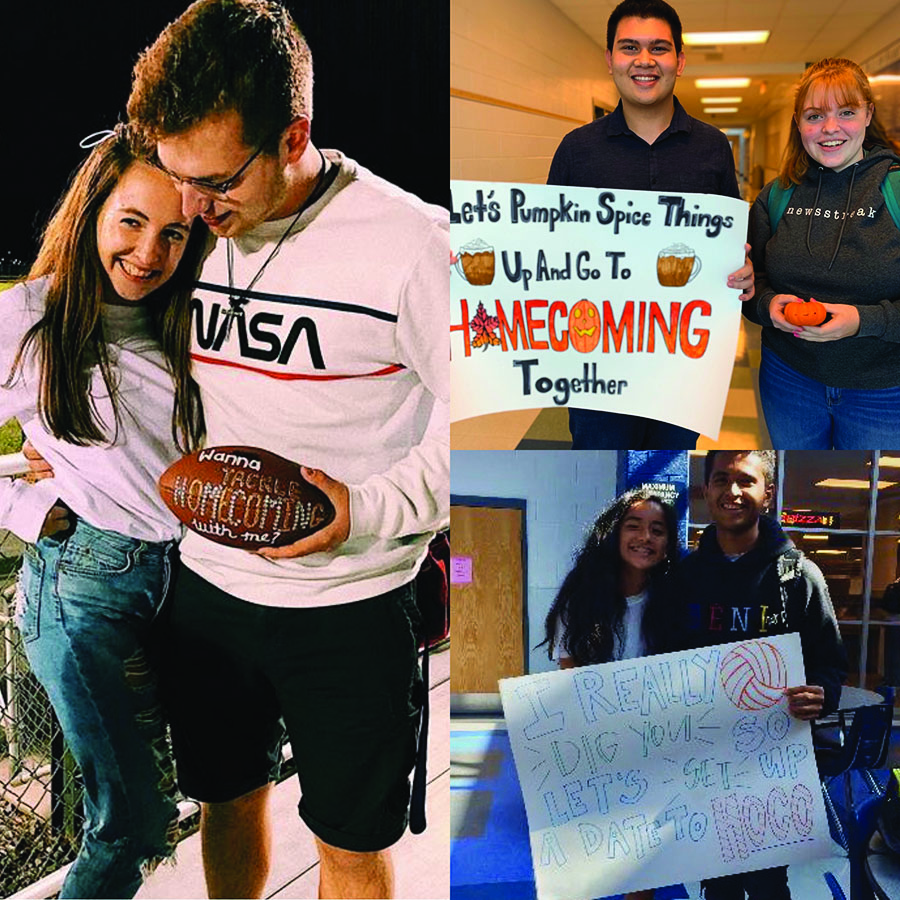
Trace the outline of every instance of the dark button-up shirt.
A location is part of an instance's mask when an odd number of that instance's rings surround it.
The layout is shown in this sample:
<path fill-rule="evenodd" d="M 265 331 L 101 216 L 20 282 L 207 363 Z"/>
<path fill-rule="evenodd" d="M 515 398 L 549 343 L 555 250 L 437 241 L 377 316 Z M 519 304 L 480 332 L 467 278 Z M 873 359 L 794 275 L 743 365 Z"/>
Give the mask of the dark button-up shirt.
<path fill-rule="evenodd" d="M 612 113 L 574 130 L 564 137 L 552 161 L 547 183 L 555 185 L 640 190 L 709 193 L 740 198 L 730 144 L 719 130 L 688 115 L 675 97 L 674 115 L 669 125 L 651 145 L 628 129 L 621 102 Z"/>

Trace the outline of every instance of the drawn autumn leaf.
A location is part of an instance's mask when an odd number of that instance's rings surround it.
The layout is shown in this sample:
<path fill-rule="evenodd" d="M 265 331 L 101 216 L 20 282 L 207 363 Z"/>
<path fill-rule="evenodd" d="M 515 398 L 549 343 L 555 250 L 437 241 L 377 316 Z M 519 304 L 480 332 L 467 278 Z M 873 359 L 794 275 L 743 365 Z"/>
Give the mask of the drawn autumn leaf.
<path fill-rule="evenodd" d="M 486 350 L 488 346 L 500 346 L 500 338 L 494 333 L 500 322 L 497 317 L 488 315 L 482 302 L 479 302 L 476 313 L 470 324 L 475 333 L 475 337 L 472 342 L 473 348 L 482 347 Z"/>
<path fill-rule="evenodd" d="M 500 344 L 500 341 L 498 337 L 492 333 L 475 336 L 472 342 L 472 347 L 475 348 L 482 346 L 486 349 L 491 345 L 496 346 Z"/>

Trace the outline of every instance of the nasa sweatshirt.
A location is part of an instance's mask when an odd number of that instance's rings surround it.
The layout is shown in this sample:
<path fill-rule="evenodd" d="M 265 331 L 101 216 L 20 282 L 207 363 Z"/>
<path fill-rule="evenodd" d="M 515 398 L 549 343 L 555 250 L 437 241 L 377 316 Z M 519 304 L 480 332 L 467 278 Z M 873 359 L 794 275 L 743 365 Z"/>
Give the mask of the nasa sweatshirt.
<path fill-rule="evenodd" d="M 836 709 L 840 696 L 840 687 L 847 672 L 847 660 L 827 586 L 820 569 L 804 556 L 800 561 L 800 574 L 787 582 L 787 605 L 782 602 L 777 559 L 795 546 L 775 521 L 763 515 L 760 519 L 760 537 L 753 548 L 736 559 L 725 557 L 718 543 L 715 524 L 707 527 L 701 537 L 698 549 L 684 560 L 680 568 L 685 605 L 682 644 L 686 648 L 714 645 L 795 632 L 800 635 L 807 682 L 825 688 L 824 715 Z"/>
<path fill-rule="evenodd" d="M 900 386 L 900 230 L 891 217 L 880 188 L 889 168 L 900 160 L 892 151 L 876 146 L 860 161 L 837 172 L 812 162 L 801 184 L 797 185 L 773 234 L 769 217 L 770 183 L 764 188 L 750 210 L 749 235 L 756 282 L 756 296 L 744 304 L 744 314 L 759 325 L 772 326 L 768 306 L 775 294 L 792 294 L 804 299 L 856 305 L 861 325 L 856 335 L 829 342 L 809 342 L 773 327 L 763 328 L 762 344 L 794 370 L 831 387 L 863 389 L 887 388 Z"/>
<path fill-rule="evenodd" d="M 194 291 L 193 372 L 201 392 L 207 428 L 207 446 L 236 445 L 257 446 L 335 477 L 349 487 L 351 530 L 347 540 L 333 550 L 290 559 L 271 560 L 188 533 L 181 546 L 183 563 L 206 580 L 242 600 L 270 606 L 305 607 L 332 605 L 368 599 L 412 581 L 433 534 L 449 520 L 449 402 L 448 305 L 449 213 L 391 185 L 336 151 L 325 150 L 326 158 L 338 171 L 326 192 L 298 216 L 263 223 L 233 241 L 233 265 L 229 265 L 226 240 L 219 240 Z M 230 296 L 240 301 L 242 313 L 229 324 Z"/>

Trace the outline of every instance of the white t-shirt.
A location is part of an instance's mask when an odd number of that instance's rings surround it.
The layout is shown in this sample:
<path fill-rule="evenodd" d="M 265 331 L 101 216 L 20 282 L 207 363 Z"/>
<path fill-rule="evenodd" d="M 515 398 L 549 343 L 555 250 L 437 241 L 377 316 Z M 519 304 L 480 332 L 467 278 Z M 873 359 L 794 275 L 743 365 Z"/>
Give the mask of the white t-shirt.
<path fill-rule="evenodd" d="M 614 639 L 613 660 L 631 659 L 645 655 L 646 649 L 641 629 L 642 619 L 649 593 L 645 590 L 636 595 L 626 597 L 626 610 L 623 617 L 624 639 L 620 642 L 617 635 Z M 551 658 L 557 661 L 571 657 L 563 644 L 564 627 L 557 615 L 556 625 Z"/>

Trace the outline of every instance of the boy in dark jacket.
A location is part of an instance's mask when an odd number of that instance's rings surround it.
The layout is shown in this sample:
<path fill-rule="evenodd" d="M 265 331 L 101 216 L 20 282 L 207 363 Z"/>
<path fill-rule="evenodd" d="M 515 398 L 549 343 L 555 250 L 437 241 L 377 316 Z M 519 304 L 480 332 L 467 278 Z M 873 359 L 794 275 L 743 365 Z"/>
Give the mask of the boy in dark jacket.
<path fill-rule="evenodd" d="M 674 193 L 690 191 L 740 198 L 730 145 L 719 129 L 688 115 L 673 92 L 685 66 L 681 21 L 675 9 L 664 0 L 623 0 L 612 10 L 607 23 L 607 65 L 621 99 L 614 111 L 566 134 L 556 151 L 547 177 L 547 184 Z M 630 448 L 694 448 L 698 434 L 676 425 L 636 416 L 570 406 L 568 415 L 574 450 Z M 728 277 L 728 286 L 742 291 L 738 299 L 748 301 L 754 296 L 753 267 L 748 262 Z"/>
<path fill-rule="evenodd" d="M 682 565 L 687 611 L 685 646 L 699 647 L 792 632 L 800 634 L 807 684 L 786 688 L 791 716 L 808 721 L 836 710 L 848 663 L 825 581 L 818 567 L 799 553 L 777 522 L 763 515 L 774 497 L 774 451 L 710 451 L 706 458 L 704 494 L 713 524 L 701 536 L 698 550 L 687 557 Z M 790 900 L 786 866 L 707 880 L 703 883 L 706 900 L 744 900 L 745 890 L 751 900 Z"/>

